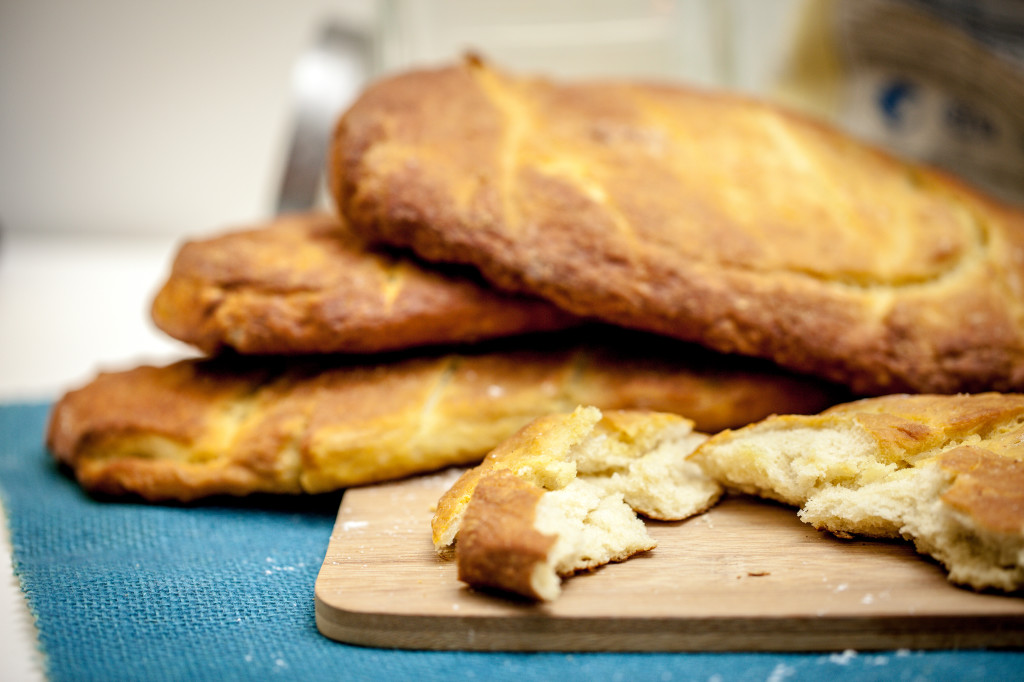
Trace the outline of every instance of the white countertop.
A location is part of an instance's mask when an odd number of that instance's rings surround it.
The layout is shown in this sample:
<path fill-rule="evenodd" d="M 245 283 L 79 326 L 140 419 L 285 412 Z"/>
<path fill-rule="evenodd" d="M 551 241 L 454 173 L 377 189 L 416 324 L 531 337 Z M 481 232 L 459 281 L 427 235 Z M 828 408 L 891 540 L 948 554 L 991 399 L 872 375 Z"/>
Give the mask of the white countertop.
<path fill-rule="evenodd" d="M 13 232 L 0 235 L 0 343 L 0 401 L 53 400 L 66 390 L 86 382 L 100 369 L 124 368 L 145 362 L 163 362 L 190 353 L 185 346 L 164 336 L 149 322 L 148 307 L 158 285 L 163 281 L 180 238 L 163 235 L 131 238 L 40 235 Z M 43 663 L 37 648 L 34 624 L 11 566 L 11 550 L 6 518 L 0 508 L 0 648 L 3 679 L 13 682 L 44 680 Z"/>

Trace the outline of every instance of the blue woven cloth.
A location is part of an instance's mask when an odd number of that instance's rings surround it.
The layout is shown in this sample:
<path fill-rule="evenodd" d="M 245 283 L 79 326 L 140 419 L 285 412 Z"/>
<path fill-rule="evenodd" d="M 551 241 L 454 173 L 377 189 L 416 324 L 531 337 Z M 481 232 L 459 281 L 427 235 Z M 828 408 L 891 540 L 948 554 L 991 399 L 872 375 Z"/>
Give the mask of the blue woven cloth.
<path fill-rule="evenodd" d="M 0 495 L 9 519 L 15 567 L 37 625 L 50 680 L 288 680 L 359 679 L 470 680 L 584 679 L 589 680 L 790 680 L 838 677 L 862 679 L 963 680 L 1019 679 L 1024 672 L 1024 653 L 976 651 L 948 652 L 839 652 L 825 654 L 597 654 L 395 651 L 348 646 L 323 638 L 314 625 L 313 586 L 328 543 L 340 495 L 285 502 L 269 500 L 165 506 L 93 500 L 55 466 L 43 443 L 48 404 L 0 404 Z"/>

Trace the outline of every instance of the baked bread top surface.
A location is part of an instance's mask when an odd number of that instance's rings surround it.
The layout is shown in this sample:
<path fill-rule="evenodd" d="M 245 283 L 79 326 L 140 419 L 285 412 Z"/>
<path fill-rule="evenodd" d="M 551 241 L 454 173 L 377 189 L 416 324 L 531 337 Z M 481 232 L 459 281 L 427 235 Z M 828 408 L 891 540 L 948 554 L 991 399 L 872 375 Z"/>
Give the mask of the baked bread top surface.
<path fill-rule="evenodd" d="M 155 297 L 151 312 L 155 325 L 172 336 L 211 354 L 227 348 L 247 354 L 279 354 L 349 352 L 369 353 L 427 345 L 473 341 L 535 331 L 565 328 L 577 322 L 574 317 L 541 300 L 499 293 L 468 271 L 427 267 L 405 255 L 370 248 L 338 218 L 325 213 L 284 215 L 270 222 L 189 241 L 178 250 L 169 275 Z"/>
<path fill-rule="evenodd" d="M 614 82 L 566 83 L 510 75 L 473 59 L 455 67 L 398 75 L 371 87 L 340 120 L 332 147 L 331 187 L 341 210 L 366 237 L 411 247 L 428 259 L 471 263 L 499 287 L 540 295 L 575 313 L 696 341 L 719 350 L 768 357 L 783 365 L 846 383 L 859 392 L 1001 390 L 1024 387 L 1024 308 L 1021 304 L 1024 221 L 1022 215 L 933 170 L 905 163 L 819 124 L 774 107 L 739 97 L 650 84 Z"/>
<path fill-rule="evenodd" d="M 893 394 L 837 404 L 813 415 L 776 415 L 734 430 L 728 429 L 715 435 L 700 451 L 713 450 L 721 443 L 751 443 L 754 452 L 758 447 L 758 435 L 800 430 L 848 432 L 851 427 L 868 438 L 876 460 L 901 467 L 912 467 L 937 459 L 945 459 L 950 453 L 962 448 L 972 451 L 984 450 L 1001 460 L 1024 462 L 1024 394 L 983 393 L 951 395 L 929 394 Z M 713 461 L 713 455 L 698 452 L 695 457 Z M 822 448 L 827 447 L 828 441 L 822 441 Z"/>
<path fill-rule="evenodd" d="M 967 443 L 976 440 L 986 448 L 1002 456 L 1017 460 L 1024 460 L 1024 445 L 1020 437 L 1024 432 L 1024 394 L 983 393 L 971 395 L 890 395 L 838 404 L 823 411 L 820 416 L 807 416 L 806 423 L 811 425 L 838 420 L 853 420 L 869 433 L 883 451 L 891 453 L 892 457 L 912 457 L 947 447 L 951 443 Z M 802 416 L 786 417 L 799 422 Z"/>

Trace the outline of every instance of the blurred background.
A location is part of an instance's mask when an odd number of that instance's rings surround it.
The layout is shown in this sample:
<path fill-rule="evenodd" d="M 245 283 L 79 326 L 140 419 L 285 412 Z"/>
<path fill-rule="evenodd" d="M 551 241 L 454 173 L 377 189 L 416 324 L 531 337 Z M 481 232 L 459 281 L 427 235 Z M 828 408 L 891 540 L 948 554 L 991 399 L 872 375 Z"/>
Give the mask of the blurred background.
<path fill-rule="evenodd" d="M 371 75 L 421 62 L 440 62 L 473 47 L 503 64 L 559 75 L 598 74 L 656 76 L 712 84 L 723 82 L 732 67 L 741 86 L 758 91 L 768 81 L 771 55 L 778 55 L 792 24 L 794 0 L 573 1 L 448 2 L 349 0 L 183 0 L 173 3 L 141 3 L 130 0 L 35 0 L 31 2 L 8 0 L 0 4 L 0 217 L 6 230 L 183 234 L 237 221 L 257 220 L 272 212 L 295 121 L 296 70 L 305 51 L 316 42 L 326 24 L 341 25 L 373 37 Z M 731 47 L 738 48 L 734 66 L 727 63 Z"/>

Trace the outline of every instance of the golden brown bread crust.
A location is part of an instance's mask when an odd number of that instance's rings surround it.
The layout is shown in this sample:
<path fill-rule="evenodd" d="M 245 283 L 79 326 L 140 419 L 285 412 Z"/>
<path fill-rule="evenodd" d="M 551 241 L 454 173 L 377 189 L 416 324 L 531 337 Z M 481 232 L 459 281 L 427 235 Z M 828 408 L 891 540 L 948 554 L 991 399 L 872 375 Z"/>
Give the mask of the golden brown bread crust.
<path fill-rule="evenodd" d="M 787 417 L 778 418 L 805 422 L 809 425 L 828 423 L 836 418 L 854 421 L 869 434 L 889 461 L 904 460 L 942 445 L 975 437 L 983 439 L 987 447 L 997 454 L 1012 459 L 1024 459 L 1024 447 L 1017 440 L 1024 432 L 1024 395 L 989 392 L 971 395 L 890 395 L 842 403 L 827 408 L 819 415 Z"/>
<path fill-rule="evenodd" d="M 367 238 L 411 247 L 426 259 L 470 263 L 501 288 L 543 296 L 571 312 L 702 343 L 717 350 L 769 358 L 786 367 L 845 383 L 859 393 L 1024 390 L 1024 216 L 931 169 L 904 163 L 823 126 L 770 106 L 731 95 L 698 93 L 679 87 L 607 82 L 564 84 L 509 75 L 472 60 L 456 67 L 398 75 L 372 86 L 339 121 L 331 153 L 331 188 L 340 209 Z"/>
<path fill-rule="evenodd" d="M 464 522 L 464 516 L 471 503 L 478 485 L 493 473 L 508 470 L 514 471 L 518 480 L 525 481 L 524 476 L 529 473 L 536 478 L 543 478 L 546 474 L 532 472 L 563 471 L 566 480 L 558 480 L 563 486 L 572 472 L 568 467 L 559 467 L 560 459 L 570 448 L 571 444 L 579 441 L 593 424 L 561 411 L 552 411 L 540 415 L 495 445 L 478 465 L 464 472 L 440 498 L 431 521 L 432 537 L 436 549 L 442 553 L 454 540 Z M 494 485 L 499 485 L 502 479 L 495 479 Z M 537 487 L 533 481 L 528 481 L 530 487 Z M 532 526 L 532 515 L 529 521 Z"/>
<path fill-rule="evenodd" d="M 269 223 L 185 243 L 178 252 L 169 276 L 152 302 L 152 319 L 161 330 L 210 354 L 229 348 L 248 354 L 326 353 L 337 352 L 369 353 L 434 344 L 469 342 L 529 332 L 565 328 L 576 323 L 575 318 L 540 300 L 500 294 L 463 273 L 423 267 L 411 259 L 368 248 L 340 219 L 321 213 L 286 215 Z"/>
<path fill-rule="evenodd" d="M 151 500 L 187 500 L 219 494 L 320 492 L 391 479 L 452 465 L 472 463 L 533 417 L 586 403 L 611 408 L 634 407 L 686 414 L 705 427 L 739 425 L 778 411 L 817 411 L 839 399 L 830 387 L 730 358 L 717 358 L 698 348 L 643 336 L 623 335 L 616 347 L 614 330 L 605 330 L 609 346 L 576 345 L 574 335 L 545 335 L 520 351 L 481 348 L 472 353 L 381 359 L 363 364 L 334 355 L 306 359 L 229 356 L 102 374 L 84 387 L 69 392 L 54 406 L 47 434 L 48 445 L 59 460 L 70 466 L 85 489 L 110 494 L 135 494 Z"/>
<path fill-rule="evenodd" d="M 536 599 L 540 597 L 534 589 L 532 578 L 534 565 L 546 561 L 548 553 L 555 541 L 555 537 L 541 533 L 534 526 L 537 505 L 544 492 L 542 488 L 527 482 L 507 470 L 499 470 L 490 472 L 478 481 L 463 518 L 459 534 L 457 574 L 459 580 L 473 586 L 493 588 Z"/>
<path fill-rule="evenodd" d="M 1020 461 L 1024 453 L 1018 451 L 1016 460 L 995 454 L 990 450 L 977 448 L 961 447 L 946 453 L 941 457 L 940 465 L 954 474 L 953 484 L 942 494 L 943 501 L 974 519 L 977 524 L 997 533 L 1020 534 L 1024 525 L 1024 461 Z"/>

